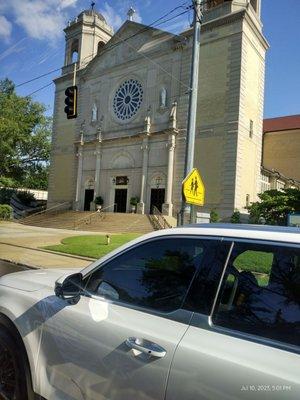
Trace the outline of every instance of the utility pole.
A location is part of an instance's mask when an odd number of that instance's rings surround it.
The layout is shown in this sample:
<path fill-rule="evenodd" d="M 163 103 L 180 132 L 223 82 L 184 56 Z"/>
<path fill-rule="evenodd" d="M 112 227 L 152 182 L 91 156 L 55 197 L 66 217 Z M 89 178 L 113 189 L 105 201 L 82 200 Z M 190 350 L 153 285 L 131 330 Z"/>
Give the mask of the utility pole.
<path fill-rule="evenodd" d="M 195 132 L 196 130 L 197 105 L 198 95 L 199 66 L 200 52 L 200 35 L 202 14 L 201 7 L 202 0 L 192 0 L 194 12 L 194 20 L 193 45 L 192 56 L 191 75 L 189 101 L 188 121 L 187 132 L 186 150 L 184 175 L 185 177 L 191 172 L 194 167 Z M 182 204 L 181 217 L 181 226 L 184 222 L 184 213 L 187 206 L 183 200 Z M 195 222 L 195 217 L 194 206 L 190 206 L 191 223 Z"/>

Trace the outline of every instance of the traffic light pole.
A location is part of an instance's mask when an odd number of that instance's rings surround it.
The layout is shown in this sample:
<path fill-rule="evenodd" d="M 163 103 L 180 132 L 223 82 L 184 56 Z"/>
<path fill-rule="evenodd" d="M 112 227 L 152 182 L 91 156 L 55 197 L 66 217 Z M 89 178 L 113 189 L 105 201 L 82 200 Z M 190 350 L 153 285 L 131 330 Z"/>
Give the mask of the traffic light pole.
<path fill-rule="evenodd" d="M 77 62 L 75 62 L 74 65 L 73 81 L 73 86 L 76 86 L 76 80 L 77 66 Z"/>
<path fill-rule="evenodd" d="M 201 7 L 202 0 L 192 0 L 194 11 L 194 22 L 193 45 L 190 86 L 188 119 L 186 147 L 185 164 L 184 176 L 186 177 L 192 170 L 194 166 L 195 134 L 196 128 L 197 106 L 198 94 L 199 67 L 200 53 L 200 41 L 201 19 L 202 16 Z M 195 211 L 194 206 L 190 206 L 190 221 L 191 223 L 195 222 Z M 187 206 L 183 199 L 182 203 L 181 218 L 181 226 L 184 222 L 184 213 Z"/>

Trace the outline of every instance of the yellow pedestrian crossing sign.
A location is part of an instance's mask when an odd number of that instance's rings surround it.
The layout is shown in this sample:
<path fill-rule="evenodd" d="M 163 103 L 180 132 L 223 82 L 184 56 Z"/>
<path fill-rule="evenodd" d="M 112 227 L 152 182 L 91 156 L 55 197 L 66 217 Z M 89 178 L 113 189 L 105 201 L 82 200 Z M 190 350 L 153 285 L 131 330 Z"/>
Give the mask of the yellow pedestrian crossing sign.
<path fill-rule="evenodd" d="M 183 197 L 186 203 L 195 205 L 202 206 L 204 205 L 205 197 L 205 187 L 198 169 L 194 168 L 184 180 L 182 184 L 182 189 Z"/>

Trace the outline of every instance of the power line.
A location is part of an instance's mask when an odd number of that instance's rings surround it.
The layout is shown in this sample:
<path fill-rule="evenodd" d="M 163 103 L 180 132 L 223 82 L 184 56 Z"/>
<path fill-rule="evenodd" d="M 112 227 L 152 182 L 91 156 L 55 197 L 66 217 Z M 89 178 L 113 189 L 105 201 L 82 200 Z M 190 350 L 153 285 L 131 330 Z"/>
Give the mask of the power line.
<path fill-rule="evenodd" d="M 168 20 L 158 23 L 161 21 L 165 18 L 170 15 L 177 10 L 181 8 L 184 8 L 189 2 L 188 0 L 180 5 L 174 8 L 170 11 L 150 24 L 149 26 L 145 27 L 134 34 L 123 40 L 125 41 L 129 40 L 134 37 L 142 33 L 143 33 L 155 26 L 158 26 L 169 21 L 174 18 L 174 19 L 183 14 L 181 13 Z M 50 71 L 38 76 L 31 79 L 23 82 L 14 86 L 17 88 L 37 80 L 49 75 L 55 72 L 57 72 L 61 70 L 61 66 L 60 68 L 54 69 Z M 123 42 L 118 42 L 114 44 L 107 47 L 102 53 L 103 54 L 121 44 Z M 82 61 L 93 56 L 94 56 L 94 52 L 84 58 Z M 190 8 L 189 6 L 188 9 Z"/>
<path fill-rule="evenodd" d="M 50 82 L 50 83 L 38 89 L 26 96 L 24 97 L 29 97 L 42 90 L 52 85 L 53 83 L 54 82 Z"/>
<path fill-rule="evenodd" d="M 62 69 L 60 68 L 62 67 L 55 69 L 48 72 L 44 74 L 38 76 L 27 81 L 21 83 L 17 85 L 14 86 L 17 88 L 24 85 L 32 82 L 41 78 L 49 75 Z"/>

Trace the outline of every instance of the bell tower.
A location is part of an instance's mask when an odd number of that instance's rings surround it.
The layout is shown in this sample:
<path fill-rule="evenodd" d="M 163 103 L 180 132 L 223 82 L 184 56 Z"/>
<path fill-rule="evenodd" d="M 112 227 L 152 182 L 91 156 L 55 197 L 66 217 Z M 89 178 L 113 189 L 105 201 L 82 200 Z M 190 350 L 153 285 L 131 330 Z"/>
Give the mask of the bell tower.
<path fill-rule="evenodd" d="M 92 7 L 92 9 L 82 11 L 74 20 L 69 21 L 68 25 L 64 30 L 66 43 L 64 69 L 68 72 L 69 66 L 76 62 L 78 63 L 78 69 L 85 67 L 97 54 L 106 43 L 110 40 L 113 35 L 113 29 L 107 23 L 103 15 L 96 11 Z"/>
<path fill-rule="evenodd" d="M 262 23 L 260 16 L 261 0 L 211 0 L 204 3 L 200 58 L 197 132 L 195 147 L 195 165 L 201 172 L 206 188 L 206 203 L 204 209 L 208 212 L 216 207 L 222 218 L 229 219 L 235 210 L 239 210 L 242 214 L 247 214 L 247 206 L 252 202 L 257 201 L 257 195 L 260 191 L 263 111 L 264 97 L 265 56 L 268 48 L 268 44 L 263 34 Z"/>

